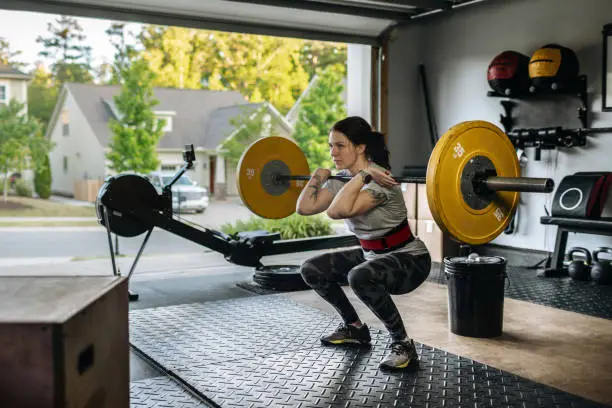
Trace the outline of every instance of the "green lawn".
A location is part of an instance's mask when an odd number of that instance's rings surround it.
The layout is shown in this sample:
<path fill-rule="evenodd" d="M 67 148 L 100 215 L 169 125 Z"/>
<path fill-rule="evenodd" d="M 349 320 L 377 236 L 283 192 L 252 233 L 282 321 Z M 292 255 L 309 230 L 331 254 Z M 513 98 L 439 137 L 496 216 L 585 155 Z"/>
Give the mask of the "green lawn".
<path fill-rule="evenodd" d="M 94 206 L 76 206 L 54 202 L 49 200 L 20 197 L 9 196 L 6 201 L 0 195 L 0 217 L 96 217 L 96 212 Z"/>

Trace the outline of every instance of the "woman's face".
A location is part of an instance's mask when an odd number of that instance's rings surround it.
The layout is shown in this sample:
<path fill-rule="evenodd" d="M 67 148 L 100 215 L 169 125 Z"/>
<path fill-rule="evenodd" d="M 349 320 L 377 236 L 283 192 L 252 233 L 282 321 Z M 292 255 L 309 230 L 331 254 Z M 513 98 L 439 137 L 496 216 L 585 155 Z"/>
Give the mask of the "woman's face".
<path fill-rule="evenodd" d="M 336 131 L 332 131 L 329 136 L 329 145 L 331 157 L 337 169 L 341 170 L 351 168 L 357 160 L 362 149 L 354 145 L 343 133 Z"/>

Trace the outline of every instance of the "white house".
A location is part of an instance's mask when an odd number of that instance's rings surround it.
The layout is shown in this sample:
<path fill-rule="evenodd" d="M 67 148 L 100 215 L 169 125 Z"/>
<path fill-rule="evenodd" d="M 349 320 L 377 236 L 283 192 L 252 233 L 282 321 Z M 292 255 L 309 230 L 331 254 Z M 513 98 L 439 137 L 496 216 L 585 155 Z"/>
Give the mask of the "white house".
<path fill-rule="evenodd" d="M 189 170 L 189 176 L 203 186 L 218 198 L 237 194 L 234 167 L 225 165 L 227 161 L 220 151 L 221 144 L 237 130 L 231 120 L 261 110 L 267 111 L 264 117 L 269 119 L 270 126 L 267 132 L 282 136 L 291 136 L 293 128 L 270 103 L 248 103 L 240 93 L 232 91 L 220 91 L 162 88 L 154 88 L 154 97 L 160 101 L 154 111 L 157 117 L 166 119 L 165 133 L 158 144 L 158 156 L 161 162 L 158 170 L 174 171 L 182 165 L 182 152 L 185 145 L 193 144 L 196 152 L 196 161 L 193 169 Z M 105 157 L 112 135 L 109 125 L 110 118 L 118 118 L 119 114 L 112 98 L 120 93 L 120 85 L 103 85 L 68 83 L 62 89 L 48 127 L 47 135 L 56 145 L 50 155 L 52 178 L 52 193 L 60 195 L 75 196 L 75 183 L 84 180 L 96 180 L 100 183 L 111 174 Z"/>
<path fill-rule="evenodd" d="M 6 105 L 12 98 L 26 105 L 26 112 L 27 110 L 27 86 L 31 78 L 30 76 L 9 65 L 0 64 L 0 105 Z"/>

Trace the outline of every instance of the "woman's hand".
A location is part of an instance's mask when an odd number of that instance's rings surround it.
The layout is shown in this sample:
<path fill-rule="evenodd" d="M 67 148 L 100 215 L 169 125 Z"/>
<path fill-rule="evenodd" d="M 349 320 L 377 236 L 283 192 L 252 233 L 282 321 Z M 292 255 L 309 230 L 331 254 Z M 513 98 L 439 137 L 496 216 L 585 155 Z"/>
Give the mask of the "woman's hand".
<path fill-rule="evenodd" d="M 389 171 L 383 170 L 370 166 L 363 170 L 371 175 L 372 175 L 372 179 L 382 186 L 388 188 L 400 184 L 390 175 Z"/>
<path fill-rule="evenodd" d="M 300 194 L 297 201 L 296 208 L 297 213 L 301 215 L 311 215 L 319 213 L 326 210 L 332 202 L 334 195 L 331 191 L 326 188 L 323 188 L 323 185 L 331 175 L 331 171 L 328 169 L 319 168 L 313 172 L 310 179 Z"/>
<path fill-rule="evenodd" d="M 330 177 L 331 173 L 332 172 L 328 169 L 322 168 L 317 168 L 310 178 L 315 179 L 316 179 L 319 185 L 323 184 Z"/>

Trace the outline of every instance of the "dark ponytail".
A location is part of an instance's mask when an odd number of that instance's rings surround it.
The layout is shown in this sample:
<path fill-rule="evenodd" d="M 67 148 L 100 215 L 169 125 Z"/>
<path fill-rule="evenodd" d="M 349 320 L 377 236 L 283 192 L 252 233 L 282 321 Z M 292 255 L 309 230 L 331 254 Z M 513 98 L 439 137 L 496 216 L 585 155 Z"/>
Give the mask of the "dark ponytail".
<path fill-rule="evenodd" d="M 353 144 L 358 145 L 362 144 L 366 145 L 365 154 L 369 160 L 386 169 L 391 170 L 389 159 L 390 154 L 385 142 L 385 138 L 383 134 L 373 130 L 370 124 L 363 118 L 356 116 L 351 116 L 337 122 L 332 128 L 333 131 L 337 131 L 343 133 Z"/>
<path fill-rule="evenodd" d="M 383 134 L 375 131 L 371 131 L 366 144 L 365 154 L 367 158 L 380 166 L 390 170 L 391 168 L 389 161 L 390 154 L 385 142 L 385 138 Z"/>

